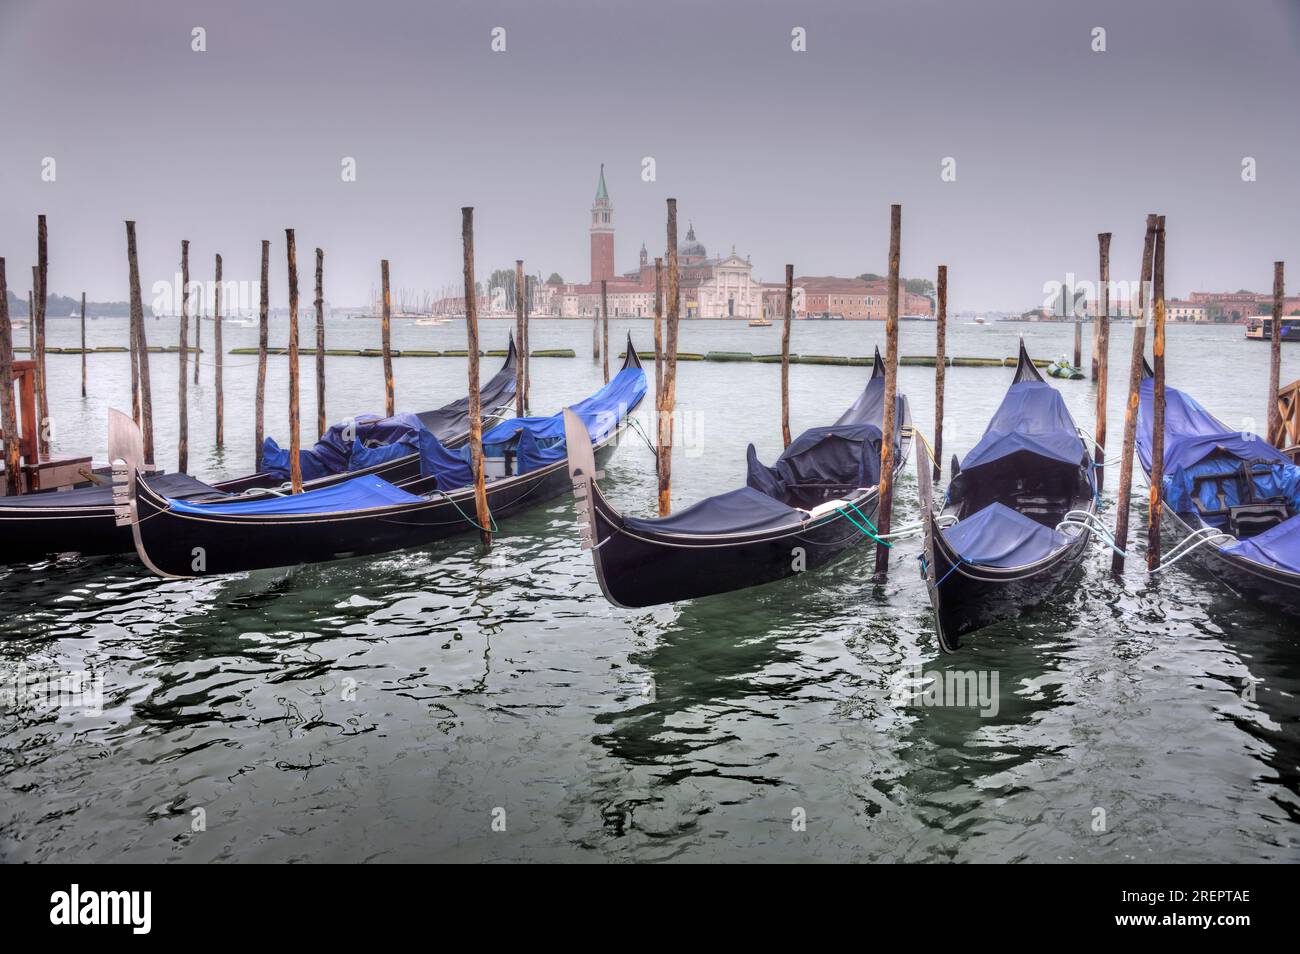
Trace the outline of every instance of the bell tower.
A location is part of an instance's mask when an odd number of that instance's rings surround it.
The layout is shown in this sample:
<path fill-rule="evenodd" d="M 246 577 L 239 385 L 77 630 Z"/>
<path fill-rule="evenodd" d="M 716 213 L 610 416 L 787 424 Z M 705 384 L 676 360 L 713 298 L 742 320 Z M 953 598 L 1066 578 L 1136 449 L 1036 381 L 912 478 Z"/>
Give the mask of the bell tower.
<path fill-rule="evenodd" d="M 595 199 L 591 211 L 590 239 L 591 255 L 591 282 L 596 283 L 603 279 L 611 279 L 615 277 L 613 207 L 608 195 L 602 163 Z"/>

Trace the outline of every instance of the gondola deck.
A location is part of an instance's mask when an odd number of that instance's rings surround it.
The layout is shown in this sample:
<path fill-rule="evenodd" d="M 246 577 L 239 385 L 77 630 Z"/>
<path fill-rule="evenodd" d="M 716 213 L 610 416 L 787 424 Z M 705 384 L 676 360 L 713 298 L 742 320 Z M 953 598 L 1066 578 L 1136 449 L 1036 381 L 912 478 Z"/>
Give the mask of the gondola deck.
<path fill-rule="evenodd" d="M 1089 454 L 1058 394 L 1044 381 L 1022 345 L 1016 375 L 988 430 L 951 478 L 941 514 L 935 512 L 930 464 L 918 455 L 918 477 L 924 525 L 924 548 L 921 561 L 940 646 L 946 653 L 957 650 L 962 637 L 997 622 L 1016 617 L 1049 598 L 1072 574 L 1082 559 L 1091 534 L 1086 524 L 1095 512 L 1095 486 Z M 1072 512 L 1087 515 L 1085 522 L 1067 533 L 1060 526 Z"/>

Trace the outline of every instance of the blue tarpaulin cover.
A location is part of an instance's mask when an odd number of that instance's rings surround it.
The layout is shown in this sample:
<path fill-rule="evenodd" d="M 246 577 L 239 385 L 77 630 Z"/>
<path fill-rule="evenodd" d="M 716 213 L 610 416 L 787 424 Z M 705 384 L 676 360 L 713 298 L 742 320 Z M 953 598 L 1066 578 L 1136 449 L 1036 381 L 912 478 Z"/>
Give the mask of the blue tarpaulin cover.
<path fill-rule="evenodd" d="M 498 425 L 483 435 L 484 454 L 488 456 L 502 456 L 506 450 L 514 450 L 516 463 L 515 474 L 525 473 L 566 458 L 567 452 L 564 442 L 563 412 L 547 417 L 513 418 Z M 647 386 L 644 369 L 638 366 L 625 368 L 592 396 L 569 407 L 586 425 L 593 444 L 598 443 L 616 429 L 621 419 L 643 399 Z"/>
<path fill-rule="evenodd" d="M 740 533 L 759 531 L 799 523 L 802 515 L 797 511 L 750 487 L 745 487 L 705 499 L 681 511 L 662 518 L 646 518 L 624 517 L 627 528 L 657 532 L 707 534 Z"/>
<path fill-rule="evenodd" d="M 779 500 L 787 500 L 787 488 L 810 484 L 839 484 L 851 488 L 873 487 L 879 480 L 882 433 L 879 425 L 865 423 L 812 428 L 797 437 L 770 468 L 760 463 L 752 443 L 747 450 L 747 485 Z"/>
<path fill-rule="evenodd" d="M 1166 474 L 1172 474 L 1176 468 L 1193 465 L 1218 450 L 1247 461 L 1260 460 L 1291 464 L 1288 458 L 1262 438 L 1239 430 L 1231 430 L 1188 395 L 1176 389 L 1166 387 L 1164 467 Z M 1153 428 L 1154 381 L 1148 377 L 1142 381 L 1136 435 L 1136 445 L 1143 466 L 1149 473 L 1151 465 L 1151 443 Z"/>
<path fill-rule="evenodd" d="M 1049 384 L 1039 381 L 1025 381 L 1011 386 L 981 439 L 960 464 L 963 473 L 1019 452 L 1027 452 L 1043 458 L 1077 466 L 1083 458 L 1085 451 L 1073 421 L 1059 392 Z"/>
<path fill-rule="evenodd" d="M 1229 544 L 1221 548 L 1226 553 L 1230 553 L 1272 567 L 1300 574 L 1300 516 L 1295 516 L 1255 536 Z"/>
<path fill-rule="evenodd" d="M 1073 541 L 1064 534 L 1038 522 L 998 502 L 994 502 L 972 515 L 941 531 L 948 544 L 965 560 L 970 563 L 1003 568 L 1019 567 L 1034 563 L 1067 546 Z"/>
<path fill-rule="evenodd" d="M 299 494 L 203 505 L 169 498 L 170 509 L 178 513 L 200 515 L 214 514 L 254 516 L 259 515 L 301 515 L 355 510 L 422 501 L 421 497 L 411 494 L 374 475 L 365 475 L 327 487 Z"/>
<path fill-rule="evenodd" d="M 361 415 L 356 420 L 332 425 L 312 448 L 300 450 L 299 456 L 304 481 L 355 470 L 418 453 L 425 438 L 436 440 L 415 414 L 400 414 L 389 418 L 381 418 L 375 415 Z M 280 447 L 272 437 L 264 439 L 262 469 L 283 479 L 289 476 L 289 451 Z"/>

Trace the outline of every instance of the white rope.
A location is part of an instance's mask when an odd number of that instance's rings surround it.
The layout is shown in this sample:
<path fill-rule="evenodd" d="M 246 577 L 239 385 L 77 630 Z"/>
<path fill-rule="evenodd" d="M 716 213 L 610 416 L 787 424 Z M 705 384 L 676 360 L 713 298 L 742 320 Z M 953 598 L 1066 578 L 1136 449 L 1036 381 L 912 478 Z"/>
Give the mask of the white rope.
<path fill-rule="evenodd" d="M 1153 574 L 1173 565 L 1193 551 L 1204 544 L 1211 543 L 1222 545 L 1219 541 L 1231 541 L 1235 542 L 1236 538 L 1213 527 L 1207 526 L 1192 532 L 1175 546 L 1161 563 L 1148 573 Z"/>

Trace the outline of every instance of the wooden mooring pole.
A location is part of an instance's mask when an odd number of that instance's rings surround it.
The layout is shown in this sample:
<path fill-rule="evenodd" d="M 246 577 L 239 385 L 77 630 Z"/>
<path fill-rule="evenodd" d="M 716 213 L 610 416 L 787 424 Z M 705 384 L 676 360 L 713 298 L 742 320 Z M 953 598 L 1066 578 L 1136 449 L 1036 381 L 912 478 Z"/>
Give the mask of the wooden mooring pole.
<path fill-rule="evenodd" d="M 793 301 L 793 286 L 794 268 L 793 264 L 787 263 L 785 267 L 785 303 L 782 332 L 781 377 L 781 421 L 783 446 L 788 448 L 792 440 L 789 419 L 789 375 L 790 341 Z"/>
<path fill-rule="evenodd" d="M 893 478 L 894 444 L 897 430 L 896 403 L 898 352 L 898 316 L 900 271 L 901 205 L 893 204 L 891 208 L 887 315 L 886 320 L 886 374 L 885 378 L 879 489 L 879 507 L 876 523 L 879 537 L 887 535 L 890 529 L 893 495 Z M 875 580 L 882 583 L 888 576 L 889 546 L 878 542 L 875 565 Z"/>
<path fill-rule="evenodd" d="M 181 240 L 181 274 L 178 367 L 178 423 L 177 468 L 179 473 L 186 473 L 188 469 L 188 335 L 189 326 L 188 309 L 189 287 L 189 240 Z"/>
<path fill-rule="evenodd" d="M 223 331 L 221 310 L 222 278 L 222 257 L 217 253 L 215 261 L 214 316 L 215 382 L 215 446 L 219 449 L 224 448 L 224 408 L 223 385 Z"/>
<path fill-rule="evenodd" d="M 1148 214 L 1146 224 L 1146 230 L 1134 324 L 1118 490 L 1117 495 L 1115 540 L 1116 550 L 1112 555 L 1112 574 L 1122 574 L 1125 560 L 1123 553 L 1127 545 L 1137 420 L 1145 345 L 1146 314 L 1145 293 L 1153 261 L 1156 215 Z"/>
<path fill-rule="evenodd" d="M 395 385 L 393 375 L 391 348 L 391 302 L 388 260 L 381 260 L 382 296 L 381 332 L 382 344 L 383 368 L 385 383 L 385 397 L 386 417 L 392 417 L 395 413 Z"/>
<path fill-rule="evenodd" d="M 81 297 L 80 320 L 81 344 L 81 395 L 84 399 L 87 395 L 87 353 L 86 330 L 86 294 L 83 290 Z"/>
<path fill-rule="evenodd" d="M 675 406 L 675 392 L 679 315 L 679 283 L 676 198 L 668 198 L 667 203 L 667 246 L 668 270 L 667 339 L 663 373 L 663 390 L 658 396 L 657 444 L 658 474 L 658 516 L 667 516 L 671 511 L 671 458 L 673 439 L 673 417 Z"/>
<path fill-rule="evenodd" d="M 1165 248 L 1165 216 L 1158 216 L 1154 252 L 1153 300 L 1154 304 L 1153 353 L 1153 400 L 1150 492 L 1149 496 L 1147 562 L 1148 570 L 1153 571 L 1159 567 L 1162 553 L 1161 526 L 1162 520 L 1165 429 L 1166 380 L 1165 363 L 1165 328 L 1166 310 L 1164 276 Z"/>
<path fill-rule="evenodd" d="M 1109 328 L 1109 292 L 1110 278 L 1109 253 L 1112 233 L 1098 233 L 1100 283 L 1097 300 L 1097 314 L 1094 321 L 1093 358 L 1092 368 L 1093 377 L 1097 384 L 1094 442 L 1094 457 L 1096 485 L 1099 491 L 1104 481 L 1104 462 L 1107 437 L 1108 370 Z"/>
<path fill-rule="evenodd" d="M 202 318 L 205 305 L 205 297 L 200 289 L 196 304 L 195 325 L 195 350 L 194 373 L 193 381 L 196 386 L 200 383 L 201 345 Z"/>
<path fill-rule="evenodd" d="M 655 306 L 653 326 L 653 331 L 655 355 L 655 382 L 656 410 L 662 393 L 663 363 L 663 345 L 662 330 L 663 308 L 663 257 L 655 257 Z"/>
<path fill-rule="evenodd" d="M 526 286 L 523 267 L 523 260 L 516 260 L 515 286 L 516 310 L 516 330 L 515 335 L 517 348 L 523 348 L 525 340 L 525 308 Z M 524 372 L 525 360 L 523 354 L 518 354 L 516 364 L 516 414 L 520 417 L 524 416 L 525 399 L 524 392 Z"/>
<path fill-rule="evenodd" d="M 1283 427 L 1279 402 L 1281 350 L 1281 329 L 1284 295 L 1284 263 L 1278 260 L 1274 265 L 1273 304 L 1272 309 L 1270 368 L 1268 390 L 1267 437 L 1279 447 L 1285 446 L 1285 431 Z"/>
<path fill-rule="evenodd" d="M 476 513 L 481 542 L 484 547 L 491 547 L 491 519 L 486 492 L 482 428 L 479 361 L 479 339 L 474 274 L 473 207 L 462 207 L 463 268 L 465 289 L 468 373 L 471 465 L 475 488 Z"/>
<path fill-rule="evenodd" d="M 261 262 L 259 300 L 258 339 L 258 358 L 255 400 L 255 411 L 254 458 L 256 471 L 261 469 L 264 437 L 265 386 L 266 382 L 269 330 L 269 240 L 262 240 L 261 245 Z"/>
<path fill-rule="evenodd" d="M 288 345 L 289 375 L 290 478 L 292 494 L 302 493 L 302 473 L 301 469 L 299 341 L 298 318 L 298 280 L 296 264 L 296 246 L 294 229 L 286 229 L 286 240 L 288 275 L 289 317 Z"/>
<path fill-rule="evenodd" d="M 46 360 L 46 325 L 48 294 L 48 238 L 46 216 L 41 213 L 38 217 L 38 255 L 37 276 L 35 284 L 36 302 L 36 316 L 33 321 L 36 326 L 36 353 L 32 356 L 36 361 L 36 381 L 39 419 L 38 438 L 41 456 L 48 458 L 50 451 L 50 433 L 48 391 L 49 391 Z"/>
<path fill-rule="evenodd" d="M 1075 308 L 1074 334 L 1073 367 L 1080 370 L 1082 367 L 1082 325 L 1081 320 L 1077 313 L 1077 306 L 1072 303 L 1072 308 Z"/>
<path fill-rule="evenodd" d="M 315 267 L 315 296 L 314 300 L 316 353 L 315 358 L 318 438 L 322 436 L 327 428 L 326 401 L 325 348 L 325 332 L 323 302 L 323 265 L 324 253 L 320 247 L 315 249 L 316 262 Z"/>
<path fill-rule="evenodd" d="M 607 280 L 601 279 L 601 321 L 602 337 L 601 352 L 603 360 L 603 373 L 604 383 L 609 383 L 609 346 L 608 323 L 607 284 Z"/>
<path fill-rule="evenodd" d="M 13 369 L 12 327 L 9 311 L 5 259 L 0 256 L 0 431 L 3 435 L 6 493 L 12 497 L 22 493 L 20 463 L 20 433 L 18 427 L 14 390 Z"/>
<path fill-rule="evenodd" d="M 143 313 L 136 245 L 135 221 L 126 221 L 130 288 L 130 311 L 139 389 L 140 424 L 143 434 L 143 451 L 146 464 L 153 464 L 155 460 L 150 374 L 150 362 Z"/>
<path fill-rule="evenodd" d="M 938 270 L 936 296 L 937 313 L 936 318 L 936 385 L 933 459 L 933 478 L 936 482 L 940 479 L 942 471 L 942 444 L 946 364 L 947 265 L 939 265 Z M 918 456 L 918 463 L 924 464 Z"/>

